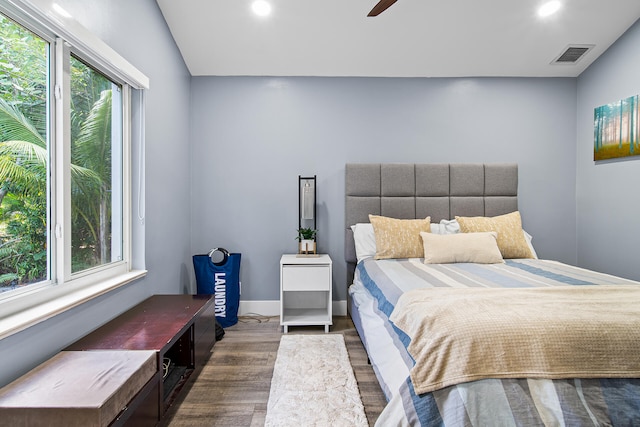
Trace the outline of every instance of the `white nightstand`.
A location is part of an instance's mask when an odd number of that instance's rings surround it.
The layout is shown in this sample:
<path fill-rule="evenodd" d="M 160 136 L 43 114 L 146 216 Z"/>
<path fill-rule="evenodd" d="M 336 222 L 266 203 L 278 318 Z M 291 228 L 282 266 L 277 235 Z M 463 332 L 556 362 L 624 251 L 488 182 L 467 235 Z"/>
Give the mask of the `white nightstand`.
<path fill-rule="evenodd" d="M 288 326 L 325 325 L 325 333 L 329 333 L 329 327 L 332 323 L 332 261 L 329 255 L 301 256 L 285 254 L 281 257 L 280 264 L 280 323 L 284 328 L 284 333 L 288 333 Z"/>

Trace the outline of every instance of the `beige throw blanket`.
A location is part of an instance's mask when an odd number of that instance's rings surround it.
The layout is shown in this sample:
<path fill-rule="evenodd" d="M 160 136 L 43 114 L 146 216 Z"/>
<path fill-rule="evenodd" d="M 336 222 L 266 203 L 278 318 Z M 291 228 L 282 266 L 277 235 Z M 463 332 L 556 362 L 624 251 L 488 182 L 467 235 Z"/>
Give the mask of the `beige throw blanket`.
<path fill-rule="evenodd" d="M 416 363 L 410 374 L 415 390 L 420 394 L 464 382 L 487 378 L 565 378 L 640 377 L 640 286 L 562 286 L 547 288 L 505 289 L 458 289 L 436 288 L 413 290 L 401 296 L 390 318 L 392 322 L 412 339 L 408 349 Z"/>

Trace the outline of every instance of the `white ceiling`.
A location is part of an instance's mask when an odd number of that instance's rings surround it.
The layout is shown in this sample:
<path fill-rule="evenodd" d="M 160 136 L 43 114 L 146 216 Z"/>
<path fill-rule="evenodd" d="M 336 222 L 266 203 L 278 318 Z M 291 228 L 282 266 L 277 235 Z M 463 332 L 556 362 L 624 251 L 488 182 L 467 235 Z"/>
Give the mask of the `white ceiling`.
<path fill-rule="evenodd" d="M 365 16 L 379 0 L 269 0 L 273 11 L 267 18 L 255 16 L 251 10 L 252 0 L 157 0 L 173 36 L 192 75 L 329 76 L 422 77 L 499 76 L 574 77 L 581 73 L 640 17 L 640 0 L 564 0 L 559 12 L 547 19 L 537 18 L 536 9 L 547 0 L 400 0 L 376 18 Z M 550 63 L 570 45 L 596 45 L 581 60 L 571 65 Z"/>

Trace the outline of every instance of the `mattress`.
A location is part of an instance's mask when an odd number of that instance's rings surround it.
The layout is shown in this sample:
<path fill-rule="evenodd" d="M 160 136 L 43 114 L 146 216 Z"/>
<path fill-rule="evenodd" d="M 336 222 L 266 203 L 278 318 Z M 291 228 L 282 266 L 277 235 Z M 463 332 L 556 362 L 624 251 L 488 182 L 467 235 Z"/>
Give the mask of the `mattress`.
<path fill-rule="evenodd" d="M 522 378 L 500 379 L 492 378 L 462 383 L 420 395 L 415 393 L 409 374 L 414 362 L 407 350 L 410 339 L 389 321 L 399 297 L 408 290 L 432 287 L 507 287 L 522 288 L 546 286 L 617 285 L 639 286 L 636 282 L 551 261 L 534 259 L 508 260 L 503 264 L 446 264 L 424 265 L 420 259 L 366 260 L 358 263 L 353 284 L 349 289 L 357 327 L 368 353 L 375 373 L 389 403 L 375 425 L 421 426 L 449 425 L 453 426 L 516 425 L 640 425 L 640 380 L 619 378 L 589 379 L 585 378 L 545 379 Z"/>

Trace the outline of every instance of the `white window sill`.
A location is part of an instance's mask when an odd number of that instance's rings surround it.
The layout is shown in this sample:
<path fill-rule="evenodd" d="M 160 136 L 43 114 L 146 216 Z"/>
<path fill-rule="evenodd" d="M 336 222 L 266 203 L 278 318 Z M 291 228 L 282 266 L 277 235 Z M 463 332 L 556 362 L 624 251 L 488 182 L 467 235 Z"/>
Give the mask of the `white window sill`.
<path fill-rule="evenodd" d="M 11 313 L 0 318 L 0 339 L 24 330 L 31 326 L 46 320 L 54 316 L 88 301 L 141 278 L 146 275 L 146 270 L 134 270 L 94 284 L 77 288 L 70 286 L 66 289 L 60 289 L 65 287 L 53 287 L 39 291 L 45 293 L 52 295 L 46 302 L 36 304 L 16 313 Z"/>

